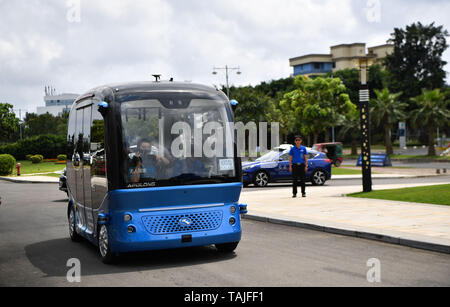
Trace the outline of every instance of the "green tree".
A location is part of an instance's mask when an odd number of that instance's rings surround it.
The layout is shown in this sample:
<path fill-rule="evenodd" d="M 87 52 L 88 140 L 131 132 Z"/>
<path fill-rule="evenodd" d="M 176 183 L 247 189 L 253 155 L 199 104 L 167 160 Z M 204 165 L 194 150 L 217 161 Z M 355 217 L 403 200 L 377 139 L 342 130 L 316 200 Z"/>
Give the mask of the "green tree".
<path fill-rule="evenodd" d="M 384 130 L 385 140 L 386 154 L 390 155 L 393 154 L 393 149 L 391 137 L 391 130 L 395 122 L 401 119 L 406 118 L 406 115 L 403 111 L 408 105 L 399 101 L 399 97 L 403 94 L 401 93 L 391 93 L 386 87 L 381 91 L 375 89 L 376 98 L 371 99 L 371 104 L 370 113 L 374 122 L 377 126 L 382 125 Z"/>
<path fill-rule="evenodd" d="M 67 133 L 68 113 L 65 113 L 61 116 L 54 116 L 48 113 L 40 115 L 33 113 L 27 113 L 24 119 L 24 124 L 25 128 L 24 131 L 24 135 L 27 137 L 49 134 L 66 135 Z"/>
<path fill-rule="evenodd" d="M 13 107 L 11 104 L 5 103 L 0 103 L 0 141 L 1 141 L 5 142 L 9 140 L 14 133 L 18 130 L 19 120 L 15 115 L 13 111 Z"/>
<path fill-rule="evenodd" d="M 356 107 L 347 114 L 345 118 L 342 118 L 339 124 L 341 128 L 339 132 L 339 136 L 343 138 L 348 135 L 351 137 L 351 155 L 357 155 L 357 148 L 358 140 L 361 135 L 361 128 L 360 115 L 359 111 Z"/>
<path fill-rule="evenodd" d="M 417 104 L 418 109 L 414 110 L 411 115 L 413 122 L 416 126 L 428 127 L 428 156 L 435 156 L 436 152 L 434 146 L 434 142 L 436 135 L 436 129 L 439 127 L 448 127 L 450 120 L 449 101 L 445 99 L 445 94 L 441 93 L 440 89 L 428 90 L 423 89 L 421 95 L 411 99 Z"/>
<path fill-rule="evenodd" d="M 410 98 L 418 96 L 422 88 L 430 89 L 443 88 L 446 75 L 444 67 L 447 63 L 442 60 L 442 55 L 447 48 L 446 38 L 450 34 L 440 26 L 434 26 L 434 22 L 429 25 L 423 25 L 419 22 L 405 27 L 407 29 L 395 28 L 389 41 L 394 44 L 394 52 L 386 57 L 385 64 L 390 74 L 391 91 L 404 93 L 404 101 L 408 101 Z"/>
<path fill-rule="evenodd" d="M 339 78 L 323 78 L 319 77 L 312 80 L 303 76 L 296 76 L 295 83 L 297 89 L 286 94 L 283 100 L 280 104 L 285 110 L 290 110 L 295 117 L 294 127 L 304 134 L 313 134 L 314 138 L 314 143 L 317 143 L 319 134 L 323 132 L 329 137 L 328 128 L 338 125 L 344 115 L 357 107 L 351 103 L 348 93 L 346 94 L 346 88 Z"/>
<path fill-rule="evenodd" d="M 236 121 L 240 121 L 244 123 L 253 122 L 257 123 L 262 122 L 267 122 L 269 118 L 268 117 L 268 111 L 273 103 L 273 102 L 269 97 L 258 91 L 254 88 L 250 86 L 242 87 L 238 89 L 233 89 L 231 96 L 231 98 L 236 100 L 240 103 L 235 113 Z"/>
<path fill-rule="evenodd" d="M 359 92 L 361 85 L 359 79 L 359 71 L 356 69 L 345 69 L 332 72 L 328 73 L 326 77 L 338 78 L 342 81 L 346 88 L 346 92 L 349 96 L 350 100 L 355 104 L 359 102 Z"/>

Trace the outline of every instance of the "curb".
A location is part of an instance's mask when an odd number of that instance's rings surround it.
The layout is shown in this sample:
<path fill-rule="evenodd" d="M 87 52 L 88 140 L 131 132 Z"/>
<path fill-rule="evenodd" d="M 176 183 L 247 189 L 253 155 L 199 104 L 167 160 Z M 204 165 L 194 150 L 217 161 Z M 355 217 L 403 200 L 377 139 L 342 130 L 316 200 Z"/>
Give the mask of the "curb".
<path fill-rule="evenodd" d="M 450 173 L 442 173 L 444 174 L 416 175 L 406 175 L 386 174 L 386 176 L 378 176 L 374 177 L 372 173 L 372 179 L 396 179 L 417 178 L 424 178 L 449 176 L 450 174 Z M 330 180 L 347 180 L 362 179 L 362 175 L 332 175 Z M 343 178 L 337 177 L 335 176 L 354 176 L 352 177 L 347 177 Z M 392 177 L 392 175 L 396 175 L 396 177 Z M 384 174 L 380 174 L 378 175 L 382 175 Z"/>
<path fill-rule="evenodd" d="M 448 254 L 450 254 L 450 246 L 427 242 L 401 238 L 387 235 L 365 232 L 354 230 L 343 229 L 301 222 L 292 221 L 246 214 L 242 216 L 245 219 L 281 225 L 300 228 L 317 231 L 360 238 L 384 242 L 385 243 L 395 244 L 403 246 L 438 252 Z"/>
<path fill-rule="evenodd" d="M 36 181 L 22 180 L 13 178 L 1 177 L 0 176 L 0 180 L 16 183 L 31 184 L 58 184 L 58 182 L 44 181 Z"/>

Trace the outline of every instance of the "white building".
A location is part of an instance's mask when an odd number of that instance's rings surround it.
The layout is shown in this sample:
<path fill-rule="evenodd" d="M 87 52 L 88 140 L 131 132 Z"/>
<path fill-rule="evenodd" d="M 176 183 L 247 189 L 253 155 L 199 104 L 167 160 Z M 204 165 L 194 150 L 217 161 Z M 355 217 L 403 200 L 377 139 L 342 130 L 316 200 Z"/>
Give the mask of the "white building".
<path fill-rule="evenodd" d="M 44 114 L 48 112 L 54 116 L 58 116 L 66 112 L 70 111 L 72 105 L 76 99 L 80 95 L 76 94 L 72 94 L 68 93 L 56 95 L 55 94 L 51 95 L 51 92 L 45 92 L 49 95 L 44 96 L 45 107 L 37 107 L 37 114 L 40 115 Z"/>

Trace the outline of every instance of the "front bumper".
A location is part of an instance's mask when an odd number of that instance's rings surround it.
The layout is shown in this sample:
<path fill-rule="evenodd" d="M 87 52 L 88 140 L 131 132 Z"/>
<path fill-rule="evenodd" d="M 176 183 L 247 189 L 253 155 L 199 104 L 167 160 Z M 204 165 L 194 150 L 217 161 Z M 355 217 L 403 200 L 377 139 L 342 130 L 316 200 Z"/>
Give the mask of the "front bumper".
<path fill-rule="evenodd" d="M 116 252 L 127 252 L 168 249 L 208 245 L 215 244 L 238 242 L 241 240 L 241 236 L 240 213 L 246 213 L 246 205 L 226 204 L 224 206 L 196 209 L 146 212 L 124 212 L 118 213 L 110 218 L 109 229 L 111 245 L 111 251 Z M 181 226 L 177 224 L 184 218 L 188 218 L 192 222 L 192 226 Z M 128 222 L 124 222 L 124 215 L 128 214 L 132 216 L 132 220 Z M 135 228 L 135 232 L 129 234 L 128 229 L 129 225 Z M 230 211 L 230 206 L 235 206 L 237 210 L 233 215 Z M 235 222 L 232 226 L 230 223 L 230 218 L 234 218 Z M 220 215 L 220 221 L 217 220 Z"/>
<path fill-rule="evenodd" d="M 253 174 L 252 176 L 252 174 L 247 172 L 243 172 L 243 182 L 246 183 L 251 183 L 252 181 Z"/>

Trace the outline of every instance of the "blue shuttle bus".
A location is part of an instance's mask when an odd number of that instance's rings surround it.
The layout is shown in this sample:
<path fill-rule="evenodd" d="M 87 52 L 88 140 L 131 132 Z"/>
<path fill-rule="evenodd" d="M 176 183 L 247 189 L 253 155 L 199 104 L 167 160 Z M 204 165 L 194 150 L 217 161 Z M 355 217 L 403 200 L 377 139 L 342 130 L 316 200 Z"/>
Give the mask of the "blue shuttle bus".
<path fill-rule="evenodd" d="M 112 263 L 120 253 L 139 251 L 188 247 L 214 244 L 219 251 L 228 252 L 234 251 L 241 239 L 241 214 L 246 214 L 246 205 L 238 204 L 242 186 L 242 173 L 241 162 L 237 155 L 235 132 L 228 128 L 234 121 L 233 111 L 229 101 L 224 93 L 214 88 L 190 83 L 166 82 L 144 82 L 96 87 L 78 98 L 74 103 L 69 116 L 68 137 L 67 183 L 69 199 L 67 214 L 69 225 L 69 233 L 72 241 L 87 239 L 98 247 L 103 263 Z M 231 142 L 223 141 L 227 133 L 232 134 Z M 197 154 L 198 148 L 213 152 Z"/>

